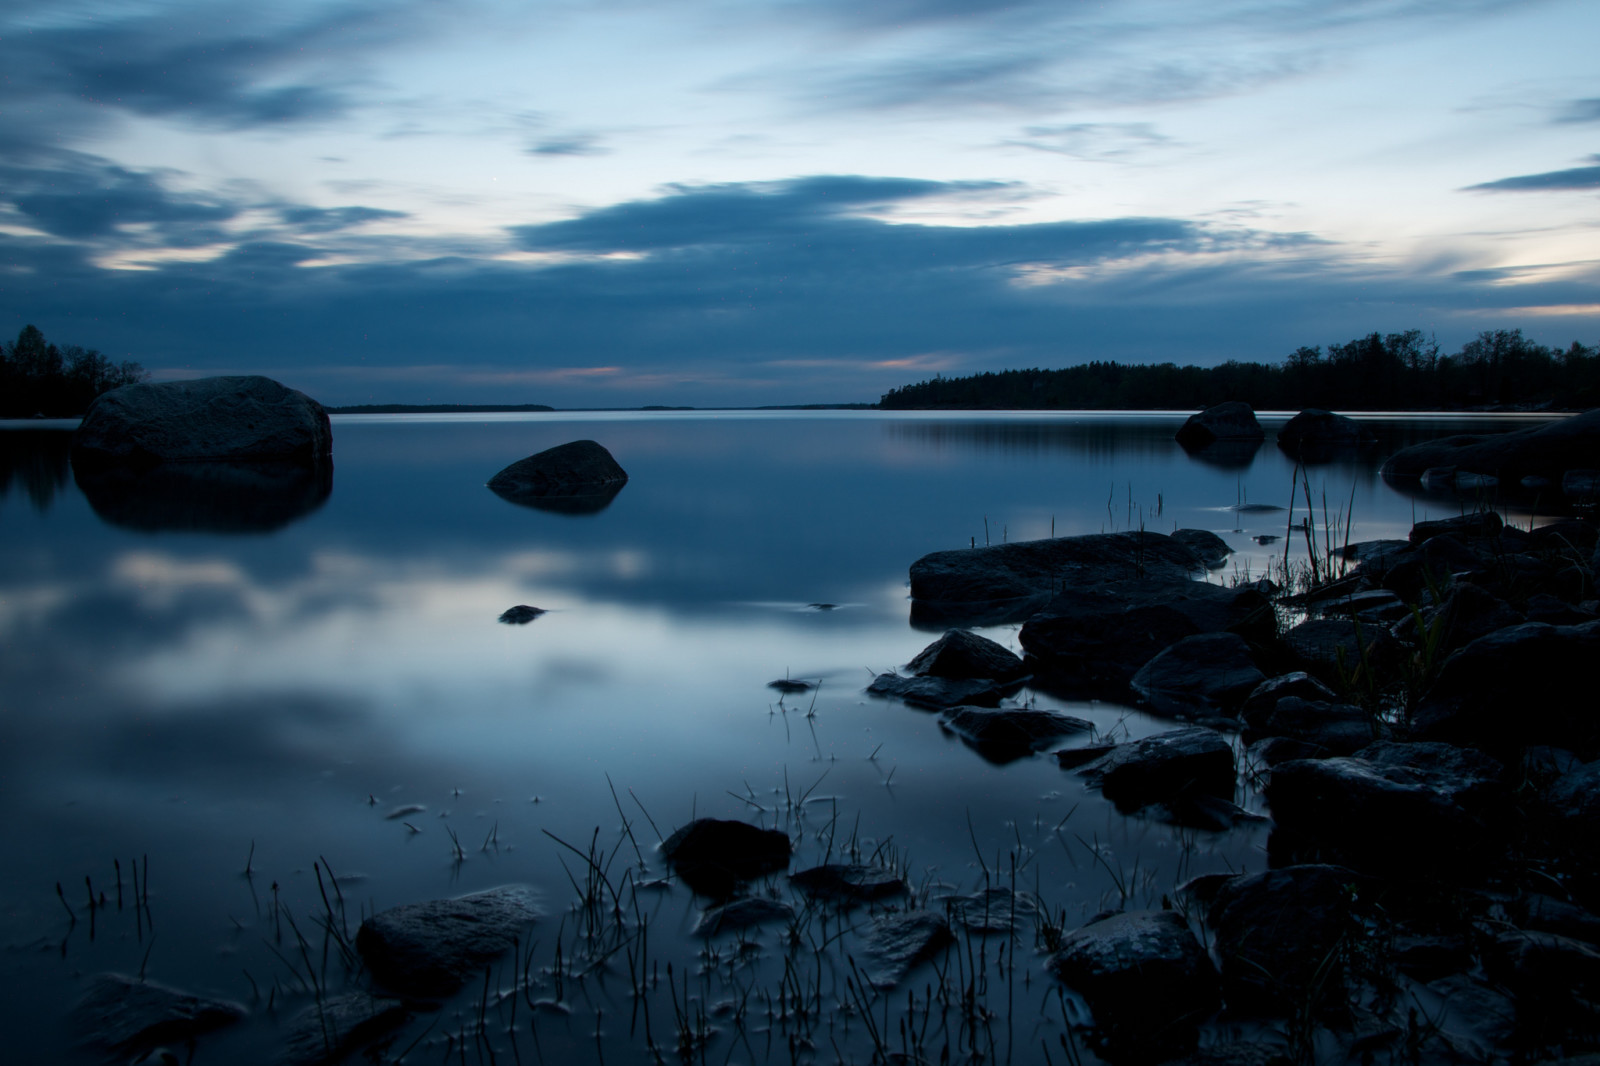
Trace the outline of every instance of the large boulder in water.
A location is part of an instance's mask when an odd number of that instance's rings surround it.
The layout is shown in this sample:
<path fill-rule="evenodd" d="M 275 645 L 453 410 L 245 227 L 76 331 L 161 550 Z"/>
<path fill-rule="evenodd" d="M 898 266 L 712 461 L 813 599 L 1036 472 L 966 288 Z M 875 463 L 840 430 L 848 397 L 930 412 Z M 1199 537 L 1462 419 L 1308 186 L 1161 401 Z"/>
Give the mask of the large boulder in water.
<path fill-rule="evenodd" d="M 1316 454 L 1321 451 L 1348 448 L 1375 441 L 1376 437 L 1371 431 L 1352 418 L 1321 409 L 1311 408 L 1300 411 L 1278 431 L 1277 441 L 1281 449 L 1292 455 Z"/>
<path fill-rule="evenodd" d="M 1190 417 L 1178 431 L 1174 438 L 1182 445 L 1189 448 L 1203 447 L 1217 441 L 1260 440 L 1264 438 L 1264 432 L 1249 404 L 1236 401 L 1230 401 L 1210 407 Z"/>
<path fill-rule="evenodd" d="M 306 464 L 325 462 L 330 458 L 332 437 L 329 417 L 321 405 L 306 395 L 263 376 L 228 376 L 169 382 L 127 385 L 99 396 L 90 407 L 74 437 L 73 454 L 75 464 L 247 461 L 282 461 Z"/>
<path fill-rule="evenodd" d="M 502 469 L 488 483 L 489 488 L 504 499 L 521 505 L 570 513 L 593 513 L 607 506 L 628 480 L 628 476 L 605 447 L 592 440 L 578 440 L 554 447 L 525 458 Z"/>
<path fill-rule="evenodd" d="M 1384 479 L 1406 482 L 1419 479 L 1428 468 L 1453 466 L 1460 470 L 1497 477 L 1502 484 L 1514 484 L 1527 477 L 1540 477 L 1559 484 L 1567 471 L 1600 466 L 1600 408 L 1580 415 L 1521 430 L 1495 434 L 1453 436 L 1420 443 L 1396 452 L 1382 467 Z"/>

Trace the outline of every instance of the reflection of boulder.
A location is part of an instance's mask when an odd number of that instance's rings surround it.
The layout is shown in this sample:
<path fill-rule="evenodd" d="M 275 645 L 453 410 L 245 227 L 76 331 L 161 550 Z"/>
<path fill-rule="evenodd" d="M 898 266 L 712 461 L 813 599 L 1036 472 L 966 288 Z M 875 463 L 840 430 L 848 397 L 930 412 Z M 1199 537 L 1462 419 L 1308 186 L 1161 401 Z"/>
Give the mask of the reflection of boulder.
<path fill-rule="evenodd" d="M 1191 460 L 1220 469 L 1235 470 L 1249 469 L 1263 444 L 1262 439 L 1232 439 L 1215 441 L 1208 444 L 1196 446 L 1184 445 L 1185 451 Z"/>
<path fill-rule="evenodd" d="M 263 376 L 233 376 L 125 386 L 103 394 L 91 405 L 72 441 L 76 465 L 120 462 L 287 461 L 305 463 L 325 462 L 331 454 L 331 427 L 323 406 L 304 394 Z"/>
<path fill-rule="evenodd" d="M 604 510 L 627 482 L 628 476 L 605 448 L 593 440 L 580 440 L 554 447 L 514 463 L 498 472 L 488 484 L 492 491 L 510 502 L 556 513 L 591 514 Z"/>
<path fill-rule="evenodd" d="M 112 525 L 148 532 L 175 531 L 218 533 L 271 532 L 319 509 L 332 492 L 332 463 L 312 465 L 290 462 L 181 462 L 148 466 L 117 463 L 74 466 L 75 481 L 97 515 Z"/>

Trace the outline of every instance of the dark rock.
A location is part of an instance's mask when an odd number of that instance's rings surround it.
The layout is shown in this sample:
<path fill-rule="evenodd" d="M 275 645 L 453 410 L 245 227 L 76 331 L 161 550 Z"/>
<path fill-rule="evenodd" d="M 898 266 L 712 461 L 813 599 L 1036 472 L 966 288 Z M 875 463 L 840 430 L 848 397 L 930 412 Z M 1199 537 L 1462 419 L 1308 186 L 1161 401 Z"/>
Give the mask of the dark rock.
<path fill-rule="evenodd" d="M 1355 619 L 1321 618 L 1301 623 L 1284 634 L 1284 642 L 1308 671 L 1330 680 L 1354 674 L 1358 668 L 1381 677 L 1394 668 L 1403 655 L 1402 649 L 1384 626 L 1377 624 L 1364 624 Z"/>
<path fill-rule="evenodd" d="M 1204 793 L 1230 800 L 1235 790 L 1235 771 L 1232 745 L 1221 734 L 1206 728 L 1194 727 L 1160 733 L 1115 747 L 1100 759 L 1079 769 L 1080 774 L 1099 783 L 1102 793 L 1124 810 L 1136 809 L 1188 793 Z"/>
<path fill-rule="evenodd" d="M 1034 708 L 1010 708 L 992 709 L 964 706 L 945 712 L 941 718 L 941 725 L 957 735 L 988 761 L 1002 765 L 1047 749 L 1065 737 L 1091 731 L 1094 727 L 1090 722 L 1053 711 Z"/>
<path fill-rule="evenodd" d="M 1293 760 L 1329 758 L 1335 754 L 1328 749 L 1312 742 L 1286 737 L 1269 737 L 1251 744 L 1246 751 L 1246 762 L 1255 767 L 1271 768 Z"/>
<path fill-rule="evenodd" d="M 1491 511 L 1481 511 L 1438 520 L 1415 523 L 1408 537 L 1408 544 L 1418 546 L 1435 537 L 1447 534 L 1462 538 L 1486 538 L 1497 537 L 1501 534 L 1504 524 L 1498 513 Z"/>
<path fill-rule="evenodd" d="M 1307 700 L 1292 696 L 1280 698 L 1271 711 L 1255 711 L 1245 716 L 1245 739 L 1248 744 L 1267 737 L 1285 737 L 1311 743 L 1336 755 L 1350 755 L 1379 739 L 1380 728 L 1366 712 L 1354 705 Z"/>
<path fill-rule="evenodd" d="M 1596 620 L 1595 612 L 1568 603 L 1549 593 L 1538 593 L 1527 598 L 1525 618 L 1516 618 L 1516 623 L 1523 620 L 1557 626 L 1579 625 Z"/>
<path fill-rule="evenodd" d="M 1060 750 L 1053 753 L 1061 769 L 1073 769 L 1100 759 L 1113 750 L 1115 745 L 1108 742 L 1095 742 L 1085 746 Z"/>
<path fill-rule="evenodd" d="M 802 680 L 785 678 L 769 682 L 767 686 L 785 695 L 802 693 L 810 690 L 816 686 L 811 682 Z"/>
<path fill-rule="evenodd" d="M 902 980 L 919 964 L 932 958 L 955 941 L 947 919 L 937 913 L 926 911 L 911 911 L 878 917 L 868 931 L 863 951 L 868 982 L 876 989 L 892 988 Z"/>
<path fill-rule="evenodd" d="M 507 501 L 532 507 L 578 513 L 591 513 L 604 509 L 628 480 L 628 476 L 604 447 L 592 440 L 579 440 L 551 448 L 513 463 L 496 474 L 488 483 L 490 489 Z"/>
<path fill-rule="evenodd" d="M 1180 718 L 1233 712 L 1266 678 L 1254 663 L 1248 643 L 1236 634 L 1223 632 L 1199 634 L 1181 639 L 1152 658 L 1130 679 L 1130 687 L 1157 713 Z"/>
<path fill-rule="evenodd" d="M 1409 935 L 1396 937 L 1393 948 L 1393 962 L 1399 971 L 1414 980 L 1425 982 L 1440 979 L 1452 974 L 1463 973 L 1473 968 L 1475 960 L 1470 946 L 1458 939 L 1436 936 L 1421 936 Z"/>
<path fill-rule="evenodd" d="M 1531 894 L 1510 907 L 1517 925 L 1526 930 L 1555 934 L 1572 940 L 1581 941 L 1593 946 L 1600 946 L 1600 916 L 1572 903 L 1541 894 Z"/>
<path fill-rule="evenodd" d="M 1436 640 L 1434 653 L 1440 662 L 1449 654 L 1486 635 L 1523 622 L 1524 618 L 1503 601 L 1475 584 L 1464 582 L 1452 588 L 1441 607 L 1425 615 L 1424 622 Z"/>
<path fill-rule="evenodd" d="M 1319 608 L 1326 615 L 1354 616 L 1360 619 L 1364 625 L 1391 622 L 1410 615 L 1410 609 L 1393 590 L 1379 589 L 1353 590 L 1341 595 L 1319 601 Z"/>
<path fill-rule="evenodd" d="M 1383 465 L 1382 474 L 1386 480 L 1406 481 L 1420 477 L 1429 467 L 1454 466 L 1499 478 L 1504 483 L 1515 483 L 1525 476 L 1542 476 L 1555 482 L 1570 468 L 1600 466 L 1600 409 L 1527 429 L 1488 435 L 1459 435 L 1421 443 L 1398 451 Z"/>
<path fill-rule="evenodd" d="M 1335 949 L 1352 926 L 1353 903 L 1362 878 L 1350 869 L 1327 865 L 1302 865 L 1234 878 L 1218 888 L 1209 912 L 1226 1000 L 1231 1010 L 1258 1007 L 1283 1011 L 1301 1003 L 1314 985 L 1321 984 L 1331 993 L 1344 979 Z"/>
<path fill-rule="evenodd" d="M 938 604 L 951 617 L 963 610 L 991 615 L 997 606 L 1012 620 L 1023 620 L 1060 589 L 1142 577 L 1182 580 L 1205 568 L 1203 562 L 1181 544 L 1164 535 L 1151 532 L 1126 532 L 1056 538 L 935 552 L 918 559 L 909 569 L 912 600 Z"/>
<path fill-rule="evenodd" d="M 1478 864 L 1504 767 L 1482 752 L 1435 743 L 1408 744 L 1380 743 L 1362 750 L 1358 756 L 1286 762 L 1274 768 L 1265 793 L 1276 822 L 1283 828 L 1329 845 L 1361 868 L 1429 870 Z"/>
<path fill-rule="evenodd" d="M 434 998 L 450 995 L 487 963 L 511 948 L 515 937 L 538 916 L 530 889 L 515 884 L 455 898 L 402 905 L 373 915 L 361 924 L 354 943 L 374 978 L 385 987 L 405 996 Z"/>
<path fill-rule="evenodd" d="M 1019 680 L 1027 675 L 1027 670 L 1021 658 L 996 642 L 962 629 L 950 631 L 920 652 L 907 666 L 912 674 L 958 680 L 973 679 L 991 679 L 1002 682 Z"/>
<path fill-rule="evenodd" d="M 898 698 L 909 704 L 929 709 L 940 710 L 966 705 L 985 706 L 996 706 L 1007 692 L 1016 689 L 1016 684 L 1005 685 L 986 679 L 953 680 L 931 676 L 907 677 L 889 672 L 876 675 L 866 690 L 868 694 L 884 698 Z"/>
<path fill-rule="evenodd" d="M 1266 822 L 1266 818 L 1249 812 L 1228 800 L 1202 792 L 1191 791 L 1139 808 L 1135 813 L 1139 818 L 1156 821 L 1169 825 L 1217 833 L 1226 832 L 1243 824 Z"/>
<path fill-rule="evenodd" d="M 786 902 L 757 897 L 734 900 L 709 909 L 702 914 L 694 930 L 695 936 L 710 937 L 720 933 L 742 930 L 774 922 L 791 922 L 795 916 L 794 908 Z"/>
<path fill-rule="evenodd" d="M 351 992 L 325 998 L 301 1011 L 289 1024 L 284 1062 L 293 1066 L 315 1066 L 342 1061 L 358 1049 L 375 1041 L 403 1024 L 410 1015 L 401 1000 L 377 997 L 361 992 Z"/>
<path fill-rule="evenodd" d="M 1600 836 L 1600 759 L 1567 773 L 1559 778 L 1544 792 L 1543 801 L 1553 827 L 1552 837 L 1580 853 L 1589 863 L 1593 862 L 1592 854 L 1586 854 Z"/>
<path fill-rule="evenodd" d="M 1554 934 L 1518 930 L 1495 937 L 1484 956 L 1484 968 L 1490 978 L 1510 992 L 1517 1005 L 1519 1026 L 1525 1034 L 1550 1042 L 1573 1030 L 1591 1039 L 1600 1021 L 1600 952 L 1591 945 Z"/>
<path fill-rule="evenodd" d="M 1186 547 L 1200 559 L 1208 570 L 1214 570 L 1222 568 L 1233 551 L 1220 536 L 1208 530 L 1192 529 L 1179 529 L 1170 534 L 1171 538 Z"/>
<path fill-rule="evenodd" d="M 1188 448 L 1199 448 L 1218 441 L 1241 440 L 1261 440 L 1266 436 L 1249 403 L 1231 401 L 1212 406 L 1189 417 L 1175 435 L 1176 441 Z"/>
<path fill-rule="evenodd" d="M 72 1028 L 84 1039 L 119 1053 L 146 1052 L 162 1043 L 188 1041 L 197 1036 L 237 1022 L 247 1015 L 243 1007 L 233 1002 L 205 999 L 158 983 L 114 973 L 103 973 L 91 978 L 86 996 L 71 1011 Z"/>
<path fill-rule="evenodd" d="M 1299 412 L 1278 431 L 1277 440 L 1279 447 L 1292 455 L 1316 454 L 1320 451 L 1354 447 L 1375 441 L 1373 432 L 1354 419 L 1321 409 L 1309 408 Z"/>
<path fill-rule="evenodd" d="M 536 619 L 547 612 L 543 609 L 527 605 L 517 605 L 506 610 L 499 616 L 498 621 L 505 624 L 518 625 L 525 625 Z"/>
<path fill-rule="evenodd" d="M 1088 695 L 1121 695 L 1135 673 L 1164 649 L 1184 638 L 1202 633 L 1231 631 L 1251 640 L 1270 639 L 1276 624 L 1270 600 L 1256 587 L 1229 588 L 1188 580 L 1145 580 L 1069 589 L 1055 598 L 1023 626 L 1019 638 L 1029 657 L 1050 673 L 1049 682 Z"/>
<path fill-rule="evenodd" d="M 790 882 L 808 896 L 852 902 L 869 902 L 893 897 L 908 891 L 905 882 L 892 870 L 875 866 L 856 864 L 828 864 L 797 872 L 790 876 Z"/>
<path fill-rule="evenodd" d="M 1381 539 L 1345 545 L 1336 552 L 1341 558 L 1363 565 L 1372 562 L 1377 568 L 1382 569 L 1385 560 L 1394 556 L 1410 547 L 1410 541 L 1391 539 Z"/>
<path fill-rule="evenodd" d="M 1591 700 L 1577 697 L 1592 690 L 1593 664 L 1600 655 L 1600 620 L 1579 626 L 1557 627 L 1530 622 L 1494 632 L 1468 644 L 1447 659 L 1414 715 L 1413 728 L 1417 737 L 1471 745 L 1496 754 L 1531 744 L 1549 744 L 1587 755 L 1600 749 L 1600 722 Z"/>
<path fill-rule="evenodd" d="M 1561 519 L 1536 528 L 1529 533 L 1530 539 L 1538 549 L 1570 553 L 1581 559 L 1592 553 L 1600 542 L 1600 531 L 1593 522 L 1576 519 Z"/>
<path fill-rule="evenodd" d="M 73 439 L 73 463 L 87 466 L 115 463 L 278 461 L 301 464 L 327 463 L 331 455 L 331 424 L 324 408 L 305 394 L 262 376 L 233 376 L 125 386 L 103 394 L 92 403 Z"/>
<path fill-rule="evenodd" d="M 1218 1007 L 1218 974 L 1184 920 L 1172 911 L 1134 911 L 1115 915 L 1069 932 L 1049 962 L 1054 975 L 1081 996 L 1093 1012 L 1102 1048 L 1099 1055 L 1109 1061 L 1157 1062 L 1195 1049 L 1199 1024 Z"/>
<path fill-rule="evenodd" d="M 1239 714 L 1246 722 L 1263 719 L 1271 715 L 1280 699 L 1286 696 L 1296 696 L 1306 700 L 1335 702 L 1338 698 L 1331 688 L 1305 671 L 1294 671 L 1267 679 L 1254 689 L 1239 708 Z"/>
<path fill-rule="evenodd" d="M 662 844 L 664 855 L 692 890 L 706 896 L 727 898 L 739 884 L 786 868 L 792 851 L 788 835 L 776 830 L 767 830 L 738 821 L 701 818 L 678 829 Z"/>
<path fill-rule="evenodd" d="M 152 465 L 136 463 L 76 463 L 73 469 L 75 481 L 96 514 L 111 525 L 142 532 L 259 533 L 276 531 L 318 510 L 331 495 L 333 480 L 332 462 L 306 463 L 271 460 L 252 462 L 165 462 Z"/>
<path fill-rule="evenodd" d="M 951 919 L 970 932 L 981 934 L 1007 934 L 1032 927 L 1040 916 L 1040 907 L 1036 899 L 1028 892 L 1015 892 L 1003 887 L 995 887 L 967 896 L 948 897 L 945 901 Z"/>

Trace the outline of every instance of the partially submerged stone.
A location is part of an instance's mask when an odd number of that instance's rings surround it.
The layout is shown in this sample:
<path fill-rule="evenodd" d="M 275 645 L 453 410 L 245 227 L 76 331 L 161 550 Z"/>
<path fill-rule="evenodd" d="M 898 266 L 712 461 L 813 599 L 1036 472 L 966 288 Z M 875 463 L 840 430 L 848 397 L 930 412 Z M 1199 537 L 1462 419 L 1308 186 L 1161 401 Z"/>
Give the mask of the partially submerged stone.
<path fill-rule="evenodd" d="M 146 1052 L 162 1043 L 190 1041 L 195 1037 L 232 1024 L 244 1018 L 247 1012 L 239 1004 L 197 996 L 159 983 L 115 973 L 103 973 L 91 978 L 86 994 L 71 1011 L 72 1027 L 85 1039 L 104 1048 L 122 1053 Z"/>
<path fill-rule="evenodd" d="M 770 873 L 780 872 L 787 867 L 792 849 L 788 836 L 780 831 L 763 829 L 740 821 L 702 818 L 677 829 L 662 845 L 663 855 L 694 892 L 717 898 L 726 898 L 741 884 Z"/>
<path fill-rule="evenodd" d="M 1234 750 L 1225 736 L 1202 726 L 1168 731 L 1116 746 L 1097 760 L 1081 767 L 1078 773 L 1099 784 L 1103 794 L 1126 811 L 1169 800 L 1191 791 L 1231 799 L 1235 790 Z"/>
<path fill-rule="evenodd" d="M 1236 633 L 1222 632 L 1193 635 L 1179 640 L 1159 653 L 1136 672 L 1130 681 L 1131 688 L 1156 713 L 1174 717 L 1199 717 L 1232 714 L 1266 678 L 1255 663 L 1249 645 Z"/>
<path fill-rule="evenodd" d="M 949 897 L 944 902 L 952 920 L 974 934 L 1009 934 L 1031 928 L 1041 917 L 1040 903 L 1029 893 L 1024 891 L 1015 892 L 1005 887 L 992 887 L 969 895 Z"/>
<path fill-rule="evenodd" d="M 1525 429 L 1495 434 L 1459 435 L 1428 441 L 1399 450 L 1382 467 L 1383 478 L 1403 482 L 1419 478 L 1428 468 L 1450 466 L 1498 478 L 1503 483 L 1514 483 L 1532 475 L 1557 484 L 1568 470 L 1600 467 L 1600 410 L 1593 410 L 1576 416 Z"/>
<path fill-rule="evenodd" d="M 1093 725 L 1088 721 L 1050 710 L 1035 708 L 985 708 L 964 706 L 945 712 L 941 717 L 941 725 L 957 735 L 988 761 L 1004 764 L 1047 749 L 1066 737 L 1092 731 Z"/>
<path fill-rule="evenodd" d="M 905 881 L 894 871 L 883 867 L 861 864 L 826 864 L 794 873 L 790 877 L 791 883 L 807 896 L 849 902 L 870 902 L 893 897 L 907 892 Z"/>
<path fill-rule="evenodd" d="M 867 982 L 876 989 L 888 989 L 898 984 L 920 964 L 934 957 L 955 940 L 945 916 L 929 911 L 911 911 L 879 917 L 868 930 L 863 951 Z"/>
<path fill-rule="evenodd" d="M 785 902 L 759 897 L 749 897 L 735 900 L 710 908 L 701 915 L 694 930 L 696 936 L 708 937 L 727 932 L 734 932 L 776 922 L 790 923 L 795 917 L 794 907 Z"/>
<path fill-rule="evenodd" d="M 1018 680 L 1026 676 L 1028 671 L 1020 657 L 996 642 L 964 629 L 953 629 L 925 648 L 907 666 L 912 675 L 960 680 L 967 679 L 991 679 L 1002 682 Z"/>
<path fill-rule="evenodd" d="M 1209 571 L 1222 568 L 1233 551 L 1220 536 L 1210 530 L 1192 529 L 1177 529 L 1170 536 L 1195 554 Z"/>
<path fill-rule="evenodd" d="M 516 605 L 506 610 L 499 616 L 498 621 L 505 624 L 518 625 L 526 625 L 547 612 L 543 609 L 527 605 Z"/>
<path fill-rule="evenodd" d="M 402 1025 L 410 1015 L 403 1002 L 397 999 L 378 997 L 362 992 L 350 992 L 325 998 L 307 1007 L 289 1022 L 284 1060 L 287 1066 L 319 1066 L 342 1061 L 360 1048 L 370 1044 Z"/>
<path fill-rule="evenodd" d="M 1262 440 L 1265 434 L 1250 404 L 1237 401 L 1229 401 L 1209 407 L 1189 417 L 1175 435 L 1175 439 L 1186 448 L 1200 448 L 1218 441 Z"/>
<path fill-rule="evenodd" d="M 499 471 L 488 483 L 490 489 L 507 501 L 537 508 L 589 514 L 607 506 L 628 480 L 628 475 L 603 446 L 592 440 L 579 440 L 551 448 L 518 461 Z"/>
<path fill-rule="evenodd" d="M 354 943 L 377 982 L 400 995 L 429 998 L 450 995 L 486 964 L 510 949 L 519 933 L 538 917 L 532 894 L 526 886 L 510 885 L 456 898 L 401 905 L 376 914 L 361 923 Z"/>
<path fill-rule="evenodd" d="M 1281 448 L 1292 455 L 1315 455 L 1320 452 L 1348 448 L 1375 441 L 1376 435 L 1354 419 L 1322 409 L 1308 408 L 1296 414 L 1278 431 L 1277 442 Z"/>
<path fill-rule="evenodd" d="M 1381 738 L 1382 725 L 1357 705 L 1285 696 L 1269 707 L 1262 703 L 1257 710 L 1247 708 L 1244 714 L 1246 743 L 1253 743 L 1266 737 L 1284 737 L 1311 743 L 1335 755 L 1351 755 Z"/>
<path fill-rule="evenodd" d="M 868 694 L 884 698 L 898 698 L 909 704 L 927 709 L 940 710 L 966 705 L 983 706 L 996 706 L 1007 692 L 1016 689 L 1016 684 L 1005 685 L 989 679 L 955 680 L 930 676 L 906 677 L 890 672 L 876 674 L 866 690 Z"/>

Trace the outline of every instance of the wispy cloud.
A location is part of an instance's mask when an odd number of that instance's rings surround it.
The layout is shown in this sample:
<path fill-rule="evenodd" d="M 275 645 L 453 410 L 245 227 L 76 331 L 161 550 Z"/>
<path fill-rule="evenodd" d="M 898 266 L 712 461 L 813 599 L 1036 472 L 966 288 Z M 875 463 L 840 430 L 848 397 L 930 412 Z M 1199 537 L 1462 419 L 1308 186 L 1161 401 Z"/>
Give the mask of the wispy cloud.
<path fill-rule="evenodd" d="M 1595 165 L 1516 176 L 1468 186 L 1464 191 L 1507 192 L 1531 192 L 1600 189 L 1600 154 L 1588 157 Z"/>

